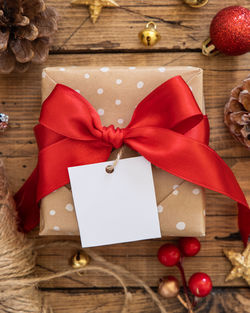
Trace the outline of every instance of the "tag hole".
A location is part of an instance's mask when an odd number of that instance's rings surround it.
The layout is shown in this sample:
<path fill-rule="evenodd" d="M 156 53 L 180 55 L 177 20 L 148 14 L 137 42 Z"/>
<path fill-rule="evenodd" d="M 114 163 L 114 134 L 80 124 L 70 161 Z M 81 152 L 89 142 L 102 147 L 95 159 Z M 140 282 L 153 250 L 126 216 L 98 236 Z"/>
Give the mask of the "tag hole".
<path fill-rule="evenodd" d="M 108 174 L 110 174 L 114 172 L 114 168 L 110 165 L 108 165 L 105 169 Z"/>

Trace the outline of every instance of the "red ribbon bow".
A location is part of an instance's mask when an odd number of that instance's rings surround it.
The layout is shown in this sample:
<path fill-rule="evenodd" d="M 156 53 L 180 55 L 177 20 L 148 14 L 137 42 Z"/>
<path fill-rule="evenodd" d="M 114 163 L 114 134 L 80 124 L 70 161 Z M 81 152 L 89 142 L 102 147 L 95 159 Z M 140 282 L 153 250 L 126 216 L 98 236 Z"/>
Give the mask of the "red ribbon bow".
<path fill-rule="evenodd" d="M 239 226 L 244 243 L 246 244 L 250 231 L 250 211 L 243 193 L 239 186 L 235 177 L 230 169 L 222 159 L 208 146 L 209 136 L 209 128 L 207 117 L 202 114 L 196 102 L 190 89 L 181 77 L 177 76 L 164 83 L 152 92 L 136 107 L 131 121 L 127 127 L 122 129 L 113 126 L 103 127 L 97 113 L 90 103 L 74 90 L 63 85 L 57 85 L 53 91 L 43 104 L 39 123 L 35 128 L 35 133 L 39 149 L 39 155 L 37 167 L 15 197 L 19 213 L 22 230 L 29 231 L 39 223 L 39 209 L 37 203 L 44 197 L 55 190 L 69 183 L 67 167 L 100 162 L 107 160 L 113 148 L 118 148 L 125 144 L 143 156 L 154 165 L 172 174 L 190 182 L 223 194 L 238 202 L 239 214 Z"/>

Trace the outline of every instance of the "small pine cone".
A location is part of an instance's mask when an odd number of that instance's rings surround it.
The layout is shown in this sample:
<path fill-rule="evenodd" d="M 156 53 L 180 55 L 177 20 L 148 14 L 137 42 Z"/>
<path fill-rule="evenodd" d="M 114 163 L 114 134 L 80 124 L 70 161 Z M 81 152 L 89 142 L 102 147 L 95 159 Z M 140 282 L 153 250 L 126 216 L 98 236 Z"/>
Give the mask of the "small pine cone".
<path fill-rule="evenodd" d="M 15 70 L 21 72 L 25 72 L 28 68 L 31 62 L 39 64 L 44 62 L 48 56 L 49 50 L 50 38 L 57 29 L 58 15 L 54 9 L 45 5 L 44 0 L 0 0 L 0 73 L 9 73 Z"/>
<path fill-rule="evenodd" d="M 241 85 L 235 88 L 231 92 L 231 96 L 228 102 L 225 106 L 224 115 L 224 119 L 225 123 L 228 127 L 233 136 L 245 146 L 250 150 L 250 76 L 248 76 L 242 83 Z"/>

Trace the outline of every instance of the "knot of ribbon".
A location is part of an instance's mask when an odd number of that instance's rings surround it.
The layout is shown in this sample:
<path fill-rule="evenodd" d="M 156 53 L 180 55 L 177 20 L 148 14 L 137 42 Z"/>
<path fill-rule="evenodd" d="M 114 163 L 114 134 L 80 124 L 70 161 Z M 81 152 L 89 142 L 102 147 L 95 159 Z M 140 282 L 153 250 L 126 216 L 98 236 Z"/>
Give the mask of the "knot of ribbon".
<path fill-rule="evenodd" d="M 202 114 L 189 87 L 180 76 L 176 76 L 159 86 L 137 105 L 129 124 L 125 129 L 116 128 L 112 125 L 106 127 L 101 124 L 100 117 L 90 103 L 78 93 L 69 87 L 58 84 L 43 104 L 40 117 L 39 123 L 35 128 L 35 133 L 39 149 L 38 164 L 34 171 L 15 196 L 20 222 L 21 229 L 28 231 L 35 227 L 39 221 L 39 201 L 53 191 L 69 183 L 69 178 L 67 168 L 73 166 L 103 162 L 107 160 L 113 148 L 118 148 L 125 144 L 143 156 L 150 162 L 163 170 L 190 182 L 223 194 L 238 202 L 238 222 L 243 241 L 246 245 L 250 231 L 250 211 L 243 193 L 233 173 L 223 160 L 208 146 L 209 136 L 209 124 L 206 116 Z"/>
<path fill-rule="evenodd" d="M 112 125 L 111 125 L 107 127 L 104 126 L 102 129 L 102 139 L 116 149 L 120 148 L 123 144 L 124 140 L 124 136 L 123 129 L 121 129 L 118 127 L 116 128 Z"/>

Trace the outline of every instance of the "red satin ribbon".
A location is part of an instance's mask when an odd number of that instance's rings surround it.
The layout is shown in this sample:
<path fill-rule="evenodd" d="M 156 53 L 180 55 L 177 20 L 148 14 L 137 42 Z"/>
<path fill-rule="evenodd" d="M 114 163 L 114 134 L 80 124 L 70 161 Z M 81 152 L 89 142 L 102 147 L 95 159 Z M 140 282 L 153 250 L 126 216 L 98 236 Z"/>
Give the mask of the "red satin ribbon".
<path fill-rule="evenodd" d="M 223 160 L 208 146 L 209 136 L 209 127 L 207 117 L 202 114 L 188 86 L 179 75 L 164 83 L 147 96 L 136 108 L 131 121 L 126 128 L 103 127 L 97 113 L 90 103 L 78 93 L 63 85 L 57 85 L 53 91 L 43 104 L 39 123 L 35 128 L 35 133 L 39 149 L 38 163 L 36 169 L 15 196 L 19 213 L 22 230 L 29 231 L 39 223 L 39 213 L 38 202 L 44 197 L 55 190 L 69 183 L 67 167 L 106 161 L 113 148 L 118 148 L 125 144 L 138 152 L 154 165 L 172 174 L 190 182 L 223 194 L 238 202 L 239 214 L 239 226 L 243 241 L 246 245 L 250 231 L 250 211 L 243 193 L 233 173 Z"/>

